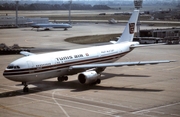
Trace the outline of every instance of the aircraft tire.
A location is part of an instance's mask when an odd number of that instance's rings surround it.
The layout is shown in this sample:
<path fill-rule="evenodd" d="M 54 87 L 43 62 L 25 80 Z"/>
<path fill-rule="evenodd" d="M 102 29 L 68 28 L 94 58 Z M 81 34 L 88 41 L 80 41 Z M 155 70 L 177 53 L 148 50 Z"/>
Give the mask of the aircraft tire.
<path fill-rule="evenodd" d="M 57 78 L 58 82 L 61 82 L 69 80 L 68 79 L 68 77 L 66 76 L 61 76 L 63 77 L 59 77 Z"/>
<path fill-rule="evenodd" d="M 29 88 L 28 87 L 24 87 L 23 90 L 24 94 L 25 93 L 29 92 Z"/>
<path fill-rule="evenodd" d="M 64 80 L 67 81 L 68 79 L 68 77 L 66 76 L 64 76 Z"/>
<path fill-rule="evenodd" d="M 63 77 L 59 77 L 57 78 L 58 82 L 63 82 L 64 81 Z"/>

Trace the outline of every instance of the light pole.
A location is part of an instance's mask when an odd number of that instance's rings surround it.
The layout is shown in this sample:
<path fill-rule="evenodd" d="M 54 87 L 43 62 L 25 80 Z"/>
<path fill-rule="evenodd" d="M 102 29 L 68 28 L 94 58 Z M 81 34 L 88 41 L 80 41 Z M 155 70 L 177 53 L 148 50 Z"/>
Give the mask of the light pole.
<path fill-rule="evenodd" d="M 137 10 L 140 10 L 138 9 L 142 8 L 142 6 L 143 0 L 134 0 L 134 5 Z M 137 36 L 140 37 L 140 22 L 138 17 L 137 28 Z"/>
<path fill-rule="evenodd" d="M 16 1 L 16 27 L 18 27 L 18 5 L 19 1 Z"/>
<path fill-rule="evenodd" d="M 72 0 L 69 0 L 69 24 L 71 24 L 71 10 Z"/>

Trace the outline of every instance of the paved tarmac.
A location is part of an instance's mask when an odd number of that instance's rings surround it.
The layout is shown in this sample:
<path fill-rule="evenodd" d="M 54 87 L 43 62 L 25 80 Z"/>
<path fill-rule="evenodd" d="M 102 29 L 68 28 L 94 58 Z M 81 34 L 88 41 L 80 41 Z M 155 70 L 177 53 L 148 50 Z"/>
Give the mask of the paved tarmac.
<path fill-rule="evenodd" d="M 30 91 L 29 93 L 23 93 L 21 83 L 11 81 L 4 78 L 2 74 L 7 65 L 14 60 L 23 56 L 21 55 L 0 55 L 0 117 L 44 117 L 99 117 L 180 117 L 180 50 L 180 45 L 162 45 L 160 46 L 155 46 L 140 48 L 134 50 L 119 60 L 120 61 L 129 61 L 166 60 L 176 60 L 176 62 L 154 65 L 123 67 L 116 68 L 110 67 L 105 70 L 102 75 L 102 83 L 94 86 L 82 85 L 77 81 L 77 75 L 70 76 L 69 81 L 65 82 L 59 83 L 56 78 L 46 80 L 34 83 L 29 85 Z M 88 45 L 81 45 L 68 43 L 63 41 L 67 37 L 113 33 L 122 32 L 123 26 L 104 24 L 76 24 L 73 28 L 66 31 L 59 29 L 54 29 L 50 31 L 41 31 L 37 32 L 36 30 L 32 31 L 31 28 L 5 29 L 0 29 L 0 42 L 9 45 L 18 44 L 21 46 L 25 46 L 42 48 L 65 49 L 70 49 L 90 46 Z M 153 27 L 142 26 L 141 29 L 148 29 Z"/>

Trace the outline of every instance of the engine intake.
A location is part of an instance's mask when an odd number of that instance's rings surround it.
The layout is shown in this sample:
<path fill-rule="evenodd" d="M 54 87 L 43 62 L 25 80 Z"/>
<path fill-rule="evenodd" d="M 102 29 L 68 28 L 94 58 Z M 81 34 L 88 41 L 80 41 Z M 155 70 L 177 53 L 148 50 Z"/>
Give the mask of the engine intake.
<path fill-rule="evenodd" d="M 100 76 L 101 75 L 96 73 L 98 72 L 94 71 L 85 71 L 87 72 L 83 72 L 78 75 L 78 79 L 81 84 L 87 84 L 96 83 L 100 83 L 100 79 L 98 79 Z"/>

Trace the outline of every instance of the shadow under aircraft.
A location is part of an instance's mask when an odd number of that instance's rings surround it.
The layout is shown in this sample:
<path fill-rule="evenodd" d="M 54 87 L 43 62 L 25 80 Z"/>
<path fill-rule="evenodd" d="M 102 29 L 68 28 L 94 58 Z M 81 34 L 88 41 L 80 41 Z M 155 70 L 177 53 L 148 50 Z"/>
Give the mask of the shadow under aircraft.
<path fill-rule="evenodd" d="M 76 80 L 74 80 L 66 82 L 61 82 L 46 80 L 43 81 L 34 83 L 31 84 L 36 86 L 30 89 L 28 93 L 25 93 L 20 89 L 12 91 L 8 91 L 6 92 L 0 93 L 0 98 L 11 97 L 19 96 L 24 95 L 34 94 L 40 92 L 56 89 L 70 89 L 71 92 L 81 92 L 91 90 L 103 90 L 120 91 L 138 92 L 160 92 L 164 90 L 159 89 L 141 88 L 126 87 L 104 86 L 91 84 L 87 85 L 79 85 L 79 82 Z M 121 74 L 103 73 L 102 80 L 108 79 L 116 76 L 121 77 L 149 77 L 151 76 L 143 75 L 135 75 Z M 22 84 L 19 84 L 16 86 L 20 85 Z"/>

